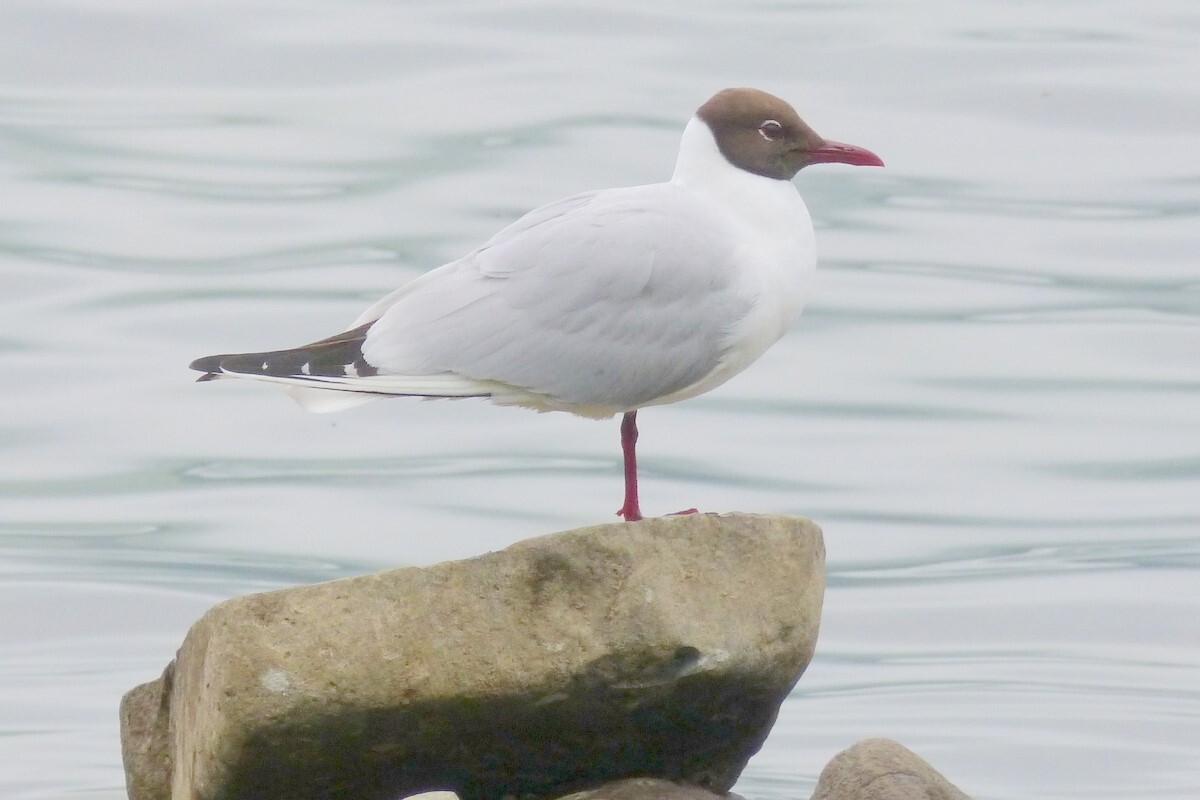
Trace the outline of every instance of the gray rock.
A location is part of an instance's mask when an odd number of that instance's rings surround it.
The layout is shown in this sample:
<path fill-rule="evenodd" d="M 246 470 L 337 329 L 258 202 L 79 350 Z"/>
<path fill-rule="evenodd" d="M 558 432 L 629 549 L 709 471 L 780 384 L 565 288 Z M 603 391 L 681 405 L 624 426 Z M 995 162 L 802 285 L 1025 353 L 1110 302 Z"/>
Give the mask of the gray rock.
<path fill-rule="evenodd" d="M 968 796 L 952 784 L 925 761 L 898 742 L 884 738 L 873 738 L 863 740 L 837 754 L 823 770 L 811 800 L 970 800 Z"/>
<path fill-rule="evenodd" d="M 691 515 L 605 525 L 530 540 L 482 557 L 234 598 L 214 607 L 191 628 L 177 656 L 173 676 L 133 689 L 122 704 L 122 738 L 130 800 L 307 800 L 311 798 L 386 800 L 426 790 L 453 790 L 466 800 L 552 797 L 626 777 L 658 777 L 725 792 L 762 744 L 785 697 L 806 667 L 814 648 L 822 603 L 824 547 L 819 528 L 807 520 L 792 517 Z"/>
<path fill-rule="evenodd" d="M 565 796 L 558 800 L 743 800 L 741 796 L 733 793 L 717 794 L 698 787 L 678 784 L 658 779 L 646 778 L 631 778 L 607 783 L 597 787 Z"/>
<path fill-rule="evenodd" d="M 169 703 L 174 661 L 159 679 L 136 687 L 123 696 L 120 707 L 122 759 L 126 765 L 137 764 L 137 770 L 126 770 L 128 795 L 139 800 L 170 800 L 170 789 L 172 762 L 169 744 Z"/>

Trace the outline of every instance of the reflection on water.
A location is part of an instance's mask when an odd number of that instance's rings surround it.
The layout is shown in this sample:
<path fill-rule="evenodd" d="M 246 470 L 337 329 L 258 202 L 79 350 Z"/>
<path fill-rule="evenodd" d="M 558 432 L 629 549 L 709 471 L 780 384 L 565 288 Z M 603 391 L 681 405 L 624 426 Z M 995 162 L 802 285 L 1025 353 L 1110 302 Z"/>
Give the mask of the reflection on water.
<path fill-rule="evenodd" d="M 14 798 L 123 797 L 115 710 L 121 692 L 160 673 L 190 623 L 215 601 L 237 593 L 491 551 L 527 536 L 614 519 L 621 493 L 617 425 L 460 402 L 382 402 L 337 416 L 307 416 L 270 387 L 194 384 L 185 364 L 206 352 L 292 345 L 334 332 L 390 288 L 470 248 L 528 208 L 585 188 L 656 181 L 670 175 L 679 129 L 694 106 L 721 85 L 760 85 L 792 99 L 818 131 L 880 151 L 887 170 L 812 169 L 797 179 L 818 227 L 823 260 L 816 299 L 795 330 L 749 371 L 711 395 L 642 413 L 643 501 L 652 514 L 691 506 L 812 515 L 827 531 L 829 587 L 818 655 L 737 789 L 751 798 L 804 798 L 832 753 L 867 735 L 895 736 L 978 798 L 1197 797 L 1200 787 L 1200 459 L 1200 272 L 1195 22 L 1183 0 L 1096 4 L 1084 20 L 1075 4 L 925 3 L 919 8 L 744 3 L 485 7 L 469 4 L 230 5 L 118 3 L 92 7 L 14 0 L 0 13 L 0 525 L 0 794 Z"/>

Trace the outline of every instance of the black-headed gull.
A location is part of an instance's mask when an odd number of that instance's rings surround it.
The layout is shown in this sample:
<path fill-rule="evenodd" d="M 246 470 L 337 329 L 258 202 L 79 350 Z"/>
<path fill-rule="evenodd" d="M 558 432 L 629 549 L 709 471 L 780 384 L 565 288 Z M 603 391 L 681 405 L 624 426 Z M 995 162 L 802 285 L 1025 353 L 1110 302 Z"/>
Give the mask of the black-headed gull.
<path fill-rule="evenodd" d="M 334 410 L 383 396 L 474 397 L 543 411 L 558 410 L 598 419 L 623 414 L 621 433 L 625 473 L 625 500 L 618 514 L 630 521 L 641 519 L 636 468 L 637 411 L 643 407 L 675 402 L 712 390 L 748 366 L 781 337 L 803 305 L 815 265 L 814 233 L 807 208 L 790 180 L 806 165 L 827 162 L 882 166 L 881 159 L 866 149 L 822 139 L 783 100 L 754 88 L 723 89 L 701 106 L 684 130 L 675 171 L 669 182 L 581 193 L 529 212 L 474 251 L 417 278 L 372 305 L 340 334 L 290 350 L 207 356 L 190 364 L 202 378 L 246 377 L 288 385 L 294 398 L 311 411 Z"/>

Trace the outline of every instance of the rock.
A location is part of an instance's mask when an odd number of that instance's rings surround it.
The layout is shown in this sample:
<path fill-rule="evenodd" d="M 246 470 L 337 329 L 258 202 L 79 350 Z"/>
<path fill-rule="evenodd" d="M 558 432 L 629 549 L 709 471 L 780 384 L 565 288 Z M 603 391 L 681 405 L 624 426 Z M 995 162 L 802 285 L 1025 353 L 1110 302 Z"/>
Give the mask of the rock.
<path fill-rule="evenodd" d="M 174 664 L 172 661 L 160 679 L 135 687 L 122 698 L 120 709 L 122 757 L 125 765 L 136 764 L 138 768 L 132 771 L 126 769 L 128 796 L 141 800 L 170 800 L 170 787 L 172 762 L 169 744 L 169 704 Z"/>
<path fill-rule="evenodd" d="M 968 796 L 952 784 L 925 761 L 898 742 L 884 738 L 873 738 L 863 740 L 837 754 L 823 770 L 811 800 L 970 800 Z"/>
<path fill-rule="evenodd" d="M 739 795 L 731 793 L 717 794 L 698 787 L 683 785 L 658 779 L 646 778 L 631 778 L 607 783 L 592 789 L 571 794 L 558 800 L 744 800 Z"/>
<path fill-rule="evenodd" d="M 763 742 L 785 697 L 807 666 L 815 644 L 822 600 L 824 548 L 819 528 L 802 518 L 743 515 L 691 515 L 605 525 L 533 539 L 481 557 L 233 598 L 212 608 L 190 630 L 177 656 L 172 678 L 135 688 L 122 703 L 122 738 L 130 800 L 306 800 L 313 798 L 387 800 L 427 790 L 453 790 L 466 800 L 554 797 L 625 777 L 658 777 L 725 792 Z"/>

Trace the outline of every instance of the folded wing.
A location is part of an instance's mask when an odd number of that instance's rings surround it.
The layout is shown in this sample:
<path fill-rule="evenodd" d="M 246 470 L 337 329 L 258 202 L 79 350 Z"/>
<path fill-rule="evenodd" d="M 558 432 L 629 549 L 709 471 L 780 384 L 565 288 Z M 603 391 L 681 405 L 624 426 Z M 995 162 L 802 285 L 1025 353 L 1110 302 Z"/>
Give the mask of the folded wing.
<path fill-rule="evenodd" d="M 373 305 L 346 332 L 295 349 L 211 356 L 192 363 L 204 380 L 236 374 L 289 385 L 295 397 L 314 410 L 326 410 L 383 395 L 438 397 L 487 396 L 496 402 L 603 416 L 639 407 L 698 382 L 716 368 L 727 349 L 729 332 L 749 311 L 749 302 L 731 289 L 739 235 L 730 236 L 729 222 L 702 198 L 670 183 L 578 195 L 530 212 L 472 253 L 416 279 Z"/>

